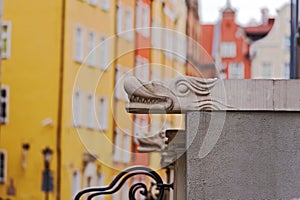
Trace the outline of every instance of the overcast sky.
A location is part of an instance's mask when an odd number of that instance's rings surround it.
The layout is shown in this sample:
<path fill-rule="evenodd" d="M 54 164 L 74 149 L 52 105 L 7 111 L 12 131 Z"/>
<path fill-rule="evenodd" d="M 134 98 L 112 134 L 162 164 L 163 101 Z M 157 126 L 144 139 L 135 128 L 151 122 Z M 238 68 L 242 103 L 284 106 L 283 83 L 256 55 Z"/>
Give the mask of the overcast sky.
<path fill-rule="evenodd" d="M 260 21 L 261 17 L 261 8 L 268 8 L 271 16 L 275 16 L 276 14 L 276 10 L 280 8 L 285 4 L 290 2 L 290 0 L 231 0 L 231 6 L 237 9 L 237 20 L 240 24 L 244 24 L 248 23 L 251 19 L 252 18 L 256 19 L 256 21 Z M 219 13 L 220 9 L 224 7 L 226 4 L 226 0 L 199 0 L 199 6 L 201 22 L 206 23 L 212 23 L 218 20 L 219 18 Z"/>

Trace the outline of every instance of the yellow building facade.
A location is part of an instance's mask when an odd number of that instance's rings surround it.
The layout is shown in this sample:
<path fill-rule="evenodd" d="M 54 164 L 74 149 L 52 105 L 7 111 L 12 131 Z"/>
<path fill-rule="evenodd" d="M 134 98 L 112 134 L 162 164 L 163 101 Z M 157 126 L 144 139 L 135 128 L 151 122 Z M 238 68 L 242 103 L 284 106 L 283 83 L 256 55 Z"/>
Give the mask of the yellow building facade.
<path fill-rule="evenodd" d="M 113 128 L 113 118 L 112 107 L 114 100 L 112 96 L 114 88 L 114 40 L 108 39 L 114 36 L 115 30 L 115 15 L 116 9 L 114 1 L 96 0 L 83 1 L 79 0 L 66 1 L 62 0 L 25 3 L 19 2 L 17 7 L 14 2 L 5 0 L 3 18 L 5 24 L 9 24 L 9 35 L 7 42 L 9 53 L 2 61 L 2 87 L 7 88 L 9 103 L 8 101 L 7 121 L 1 125 L 0 148 L 3 172 L 0 185 L 0 197 L 6 199 L 70 199 L 80 190 L 84 187 L 107 184 L 112 180 Z M 53 177 L 53 188 L 49 188 L 49 192 L 43 191 L 43 181 L 42 172 L 45 171 L 43 151 L 47 147 L 53 151 L 50 167 Z"/>
<path fill-rule="evenodd" d="M 2 55 L 2 80 L 1 103 L 6 102 L 5 119 L 0 118 L 2 122 L 0 140 L 0 197 L 4 199 L 72 199 L 77 192 L 85 187 L 107 185 L 122 169 L 142 161 L 144 156 L 136 153 L 137 142 L 133 138 L 136 128 L 135 117 L 124 110 L 128 100 L 123 88 L 123 77 L 128 74 L 138 75 L 134 67 L 138 65 L 136 30 L 138 18 L 136 2 L 128 0 L 55 0 L 42 2 L 35 0 L 30 3 L 19 2 L 17 7 L 14 2 L 4 0 L 3 27 L 3 34 L 4 47 Z M 171 32 L 150 30 L 148 36 L 144 31 L 142 34 L 151 41 L 151 52 L 148 62 L 148 79 L 163 80 L 185 73 L 185 58 L 179 59 L 159 49 L 167 49 L 184 54 L 184 49 L 177 50 L 176 39 L 166 40 Z M 153 0 L 150 5 L 150 26 L 165 28 L 185 34 L 186 6 L 182 1 L 167 1 Z M 158 115 L 151 115 L 143 125 L 142 129 L 149 132 L 172 127 L 182 128 L 182 117 L 165 117 Z M 47 192 L 43 186 L 43 173 L 46 169 L 44 151 L 47 148 L 52 150 L 52 158 L 49 165 L 53 178 L 53 187 Z M 147 164 L 154 169 L 160 169 L 160 153 L 154 153 L 146 156 Z M 126 189 L 130 185 L 125 185 L 124 191 L 101 199 L 126 199 L 128 194 Z"/>

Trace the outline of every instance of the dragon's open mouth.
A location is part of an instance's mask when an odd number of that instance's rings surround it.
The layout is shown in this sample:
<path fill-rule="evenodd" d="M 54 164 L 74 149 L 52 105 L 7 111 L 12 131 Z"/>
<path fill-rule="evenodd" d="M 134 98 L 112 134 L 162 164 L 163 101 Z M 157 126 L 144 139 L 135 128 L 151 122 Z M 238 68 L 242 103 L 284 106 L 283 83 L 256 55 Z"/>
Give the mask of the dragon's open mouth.
<path fill-rule="evenodd" d="M 165 100 L 157 98 L 152 98 L 152 99 L 145 97 L 132 95 L 130 99 L 130 102 L 136 103 L 151 104 L 159 104 L 167 101 L 165 101 Z"/>
<path fill-rule="evenodd" d="M 155 112 L 163 112 L 168 109 L 172 108 L 173 103 L 171 99 L 169 97 L 165 95 L 166 91 L 170 91 L 161 84 L 153 82 L 148 83 L 144 83 L 134 77 L 127 77 L 124 81 L 124 87 L 128 95 L 130 101 L 126 108 L 128 112 L 132 113 L 136 113 L 137 111 L 146 113 Z"/>

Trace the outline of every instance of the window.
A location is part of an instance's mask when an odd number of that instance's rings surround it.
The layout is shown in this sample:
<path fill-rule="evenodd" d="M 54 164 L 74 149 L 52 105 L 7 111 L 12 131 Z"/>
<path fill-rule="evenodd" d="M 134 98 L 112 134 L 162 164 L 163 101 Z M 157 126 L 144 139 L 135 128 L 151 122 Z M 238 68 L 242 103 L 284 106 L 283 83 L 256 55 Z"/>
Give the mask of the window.
<path fill-rule="evenodd" d="M 110 53 L 109 40 L 104 36 L 102 36 L 101 39 L 101 43 L 99 47 L 100 54 L 99 57 L 100 68 L 103 70 L 107 70 L 109 66 L 110 57 Z"/>
<path fill-rule="evenodd" d="M 117 191 L 116 192 L 112 194 L 112 200 L 120 200 L 120 191 L 121 190 Z"/>
<path fill-rule="evenodd" d="M 6 172 L 7 168 L 7 156 L 6 151 L 2 150 L 0 150 L 0 183 L 4 183 L 6 182 L 7 170 Z"/>
<path fill-rule="evenodd" d="M 229 63 L 228 72 L 228 78 L 231 79 L 244 79 L 244 64 L 241 62 L 237 63 Z"/>
<path fill-rule="evenodd" d="M 161 35 L 162 31 L 161 26 L 159 23 L 154 20 L 152 22 L 152 26 L 151 31 L 152 31 L 151 35 L 152 33 L 151 42 L 153 47 L 156 48 L 160 49 L 162 48 L 161 41 Z"/>
<path fill-rule="evenodd" d="M 124 200 L 128 199 L 129 184 L 129 183 L 130 182 L 126 181 L 123 186 L 122 189 L 122 199 Z M 138 191 L 137 193 L 139 193 Z"/>
<path fill-rule="evenodd" d="M 159 66 L 158 67 L 153 64 L 152 63 L 151 72 L 151 80 L 158 81 L 162 80 L 162 74 L 161 70 Z"/>
<path fill-rule="evenodd" d="M 147 184 L 144 176 L 138 175 L 139 176 L 134 176 L 133 179 L 133 183 L 131 184 L 144 183 L 146 186 Z M 136 200 L 144 200 L 144 197 L 141 193 L 137 192 L 135 196 L 136 198 Z"/>
<path fill-rule="evenodd" d="M 96 47 L 96 36 L 95 32 L 91 31 L 90 33 L 89 31 L 88 38 L 88 58 L 87 62 L 89 66 L 96 66 L 96 50 L 93 49 Z"/>
<path fill-rule="evenodd" d="M 123 11 L 123 6 L 119 1 L 117 8 L 117 14 L 116 18 L 117 22 L 116 21 L 117 27 L 116 29 L 117 33 L 118 34 L 120 34 L 123 30 L 123 26 L 122 28 L 123 23 L 122 21 L 123 15 L 122 17 Z"/>
<path fill-rule="evenodd" d="M 110 7 L 110 0 L 100 0 L 100 6 L 103 10 L 108 11 Z"/>
<path fill-rule="evenodd" d="M 97 1 L 99 0 L 88 0 L 88 3 L 91 5 L 96 6 L 97 5 Z"/>
<path fill-rule="evenodd" d="M 186 53 L 187 55 L 186 48 L 186 36 L 182 35 L 178 33 L 174 33 L 174 41 L 178 41 L 174 44 L 176 44 L 175 52 L 176 54 L 176 58 L 179 62 L 184 64 L 186 61 Z"/>
<path fill-rule="evenodd" d="M 286 62 L 285 64 L 284 62 L 284 78 L 286 79 L 290 79 L 290 63 Z"/>
<path fill-rule="evenodd" d="M 11 49 L 11 22 L 3 22 L 2 29 L 2 58 L 8 58 L 10 57 Z"/>
<path fill-rule="evenodd" d="M 98 186 L 101 187 L 105 186 L 106 185 L 105 182 L 105 174 L 104 173 L 100 173 L 99 176 L 99 181 Z M 97 200 L 105 200 L 105 196 L 103 195 L 101 195 L 97 197 Z"/>
<path fill-rule="evenodd" d="M 221 57 L 226 58 L 232 58 L 236 57 L 236 44 L 233 42 L 223 42 L 222 41 L 220 50 L 221 56 Z"/>
<path fill-rule="evenodd" d="M 290 39 L 291 41 L 290 36 L 285 36 L 284 39 L 284 45 L 285 51 L 289 51 L 288 52 L 290 51 L 290 46 L 291 42 Z"/>
<path fill-rule="evenodd" d="M 149 37 L 150 33 L 150 28 L 149 30 L 150 22 L 150 7 L 149 5 L 144 3 L 143 6 L 143 28 L 144 28 L 142 32 L 143 36 L 148 37 Z"/>
<path fill-rule="evenodd" d="M 86 187 L 97 186 L 98 182 L 97 167 L 95 163 L 90 161 L 86 164 L 86 165 L 84 169 L 84 172 L 83 177 L 84 175 L 83 186 Z"/>
<path fill-rule="evenodd" d="M 142 29 L 138 29 L 143 27 L 142 24 L 142 14 L 143 16 L 142 10 L 143 6 L 143 2 L 142 2 L 139 0 L 137 1 L 136 10 L 136 24 L 137 32 L 139 32 L 140 34 L 141 30 Z"/>
<path fill-rule="evenodd" d="M 142 57 L 138 55 L 136 57 L 135 72 L 135 76 L 139 79 L 143 81 L 149 81 L 149 60 L 146 58 Z"/>
<path fill-rule="evenodd" d="M 2 86 L 1 91 L 0 108 L 0 122 L 1 124 L 8 123 L 9 119 L 8 117 L 9 109 L 9 87 L 7 86 Z"/>
<path fill-rule="evenodd" d="M 72 195 L 71 194 L 72 198 L 75 198 L 76 194 L 80 191 L 81 187 L 81 174 L 80 170 L 76 170 L 73 172 L 72 181 L 72 185 L 71 189 Z"/>
<path fill-rule="evenodd" d="M 136 28 L 138 28 L 136 31 L 141 34 L 145 37 L 149 37 L 150 33 L 150 28 L 149 30 L 150 22 L 150 16 L 151 18 L 150 10 L 150 6 L 142 1 L 140 0 L 137 2 L 136 13 L 137 11 Z"/>
<path fill-rule="evenodd" d="M 272 63 L 270 62 L 263 62 L 261 68 L 261 77 L 264 78 L 272 78 L 273 76 L 273 70 Z"/>
<path fill-rule="evenodd" d="M 141 114 L 139 115 L 135 115 L 134 122 L 134 135 L 135 137 L 133 138 L 141 137 L 141 135 L 146 134 L 149 132 L 148 129 L 148 115 Z M 136 143 L 138 143 L 136 139 L 135 142 Z"/>
<path fill-rule="evenodd" d="M 84 58 L 84 36 L 83 29 L 82 27 L 78 25 L 75 29 L 74 44 L 74 60 L 78 62 L 82 62 Z"/>
<path fill-rule="evenodd" d="M 82 96 L 80 92 L 79 91 L 75 91 L 73 94 L 73 125 L 76 126 L 81 126 L 82 124 Z"/>
<path fill-rule="evenodd" d="M 115 141 L 114 146 L 113 161 L 116 162 L 130 163 L 131 153 L 131 138 L 129 134 L 130 132 L 127 130 L 124 131 L 126 132 L 123 132 L 119 129 L 118 128 L 115 132 Z"/>
<path fill-rule="evenodd" d="M 174 22 L 176 19 L 176 15 L 168 6 L 164 6 L 163 11 L 164 13 L 170 20 Z"/>
<path fill-rule="evenodd" d="M 173 57 L 173 34 L 171 30 L 164 30 L 165 34 L 165 39 L 164 37 L 165 43 L 164 52 L 166 57 L 170 59 L 174 58 Z"/>
<path fill-rule="evenodd" d="M 126 93 L 125 92 L 123 85 L 124 85 L 124 79 L 126 75 L 129 71 L 129 69 L 124 67 L 120 65 L 118 65 L 116 69 L 116 73 L 115 86 L 115 97 L 120 100 L 124 100 L 124 101 L 128 102 L 128 98 Z"/>
<path fill-rule="evenodd" d="M 122 141 L 122 137 L 121 132 L 118 128 L 115 132 L 115 136 L 114 141 L 115 139 L 114 145 L 113 160 L 115 162 L 119 162 L 121 159 Z"/>
<path fill-rule="evenodd" d="M 133 40 L 133 34 L 134 32 L 132 31 L 133 27 L 133 16 L 132 9 L 130 8 L 128 8 L 125 13 L 125 31 L 127 31 L 125 35 L 124 35 L 126 39 L 130 41 Z"/>
<path fill-rule="evenodd" d="M 107 130 L 108 126 L 108 108 L 107 99 L 105 97 L 101 97 L 99 101 L 99 111 L 98 109 L 99 115 L 99 129 L 103 131 Z"/>
<path fill-rule="evenodd" d="M 94 128 L 95 123 L 94 118 L 94 97 L 91 93 L 90 95 L 88 95 L 87 103 L 86 118 L 86 127 L 88 128 L 92 128 L 90 129 Z"/>
<path fill-rule="evenodd" d="M 128 163 L 130 162 L 131 154 L 131 138 L 129 134 L 128 136 L 129 132 L 128 130 L 126 133 L 123 133 L 123 163 Z"/>

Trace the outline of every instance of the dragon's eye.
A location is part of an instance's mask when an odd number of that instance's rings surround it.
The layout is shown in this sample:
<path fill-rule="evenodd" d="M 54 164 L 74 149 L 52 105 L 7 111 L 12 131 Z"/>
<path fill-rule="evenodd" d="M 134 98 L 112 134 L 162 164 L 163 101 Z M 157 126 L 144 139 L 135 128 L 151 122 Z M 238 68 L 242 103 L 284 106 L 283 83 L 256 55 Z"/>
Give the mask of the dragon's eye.
<path fill-rule="evenodd" d="M 188 88 L 185 84 L 182 84 L 178 85 L 178 92 L 183 93 L 184 93 L 188 92 Z"/>

